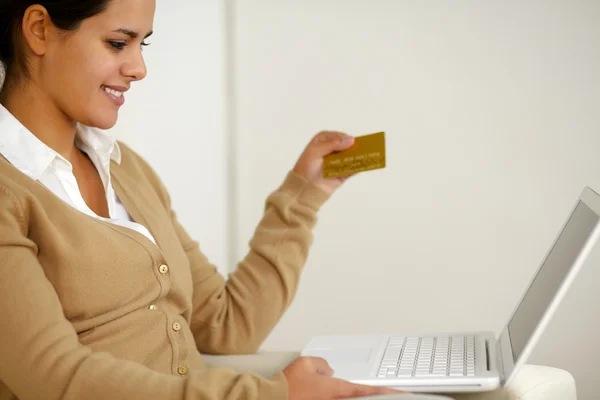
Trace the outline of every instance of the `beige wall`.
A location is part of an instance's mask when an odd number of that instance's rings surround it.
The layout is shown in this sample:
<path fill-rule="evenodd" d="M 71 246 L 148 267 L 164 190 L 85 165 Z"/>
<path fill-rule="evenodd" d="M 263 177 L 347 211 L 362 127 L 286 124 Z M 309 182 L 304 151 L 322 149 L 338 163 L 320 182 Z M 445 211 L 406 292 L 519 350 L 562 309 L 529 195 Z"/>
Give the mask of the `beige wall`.
<path fill-rule="evenodd" d="M 232 120 L 235 125 L 237 220 L 235 258 L 241 258 L 261 214 L 265 196 L 278 185 L 310 137 L 320 129 L 338 129 L 357 135 L 385 130 L 387 134 L 388 168 L 354 177 L 323 207 L 311 255 L 295 302 L 263 347 L 267 349 L 299 349 L 314 334 L 477 329 L 500 331 L 585 184 L 600 192 L 600 120 L 597 101 L 600 87 L 600 1 L 525 1 L 275 0 L 234 1 L 235 106 Z M 597 305 L 600 286 L 598 262 L 591 261 L 540 343 L 531 361 L 569 369 L 578 379 L 580 400 L 597 398 L 596 360 L 600 353 L 600 321 L 592 309 Z"/>

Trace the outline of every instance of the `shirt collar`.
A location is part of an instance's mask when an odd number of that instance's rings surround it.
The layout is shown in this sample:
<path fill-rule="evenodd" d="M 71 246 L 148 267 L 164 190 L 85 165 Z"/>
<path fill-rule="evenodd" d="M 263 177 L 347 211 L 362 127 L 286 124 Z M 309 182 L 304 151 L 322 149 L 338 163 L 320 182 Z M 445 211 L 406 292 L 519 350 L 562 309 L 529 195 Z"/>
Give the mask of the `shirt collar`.
<path fill-rule="evenodd" d="M 121 164 L 121 151 L 117 141 L 113 136 L 106 132 L 98 129 L 89 127 L 84 125 L 78 124 L 77 131 L 77 140 L 85 146 L 87 151 L 88 148 L 93 151 L 102 158 L 107 157 L 111 157 L 109 158 L 118 164 Z"/>
<path fill-rule="evenodd" d="M 4 106 L 0 104 L 0 152 L 11 164 L 34 180 L 38 180 L 55 159 L 63 157 L 40 140 L 16 119 Z M 117 142 L 110 134 L 79 124 L 77 128 L 78 132 L 77 139 L 83 143 L 90 149 L 99 153 L 109 155 L 112 160 L 119 164 L 121 160 L 121 152 Z"/>

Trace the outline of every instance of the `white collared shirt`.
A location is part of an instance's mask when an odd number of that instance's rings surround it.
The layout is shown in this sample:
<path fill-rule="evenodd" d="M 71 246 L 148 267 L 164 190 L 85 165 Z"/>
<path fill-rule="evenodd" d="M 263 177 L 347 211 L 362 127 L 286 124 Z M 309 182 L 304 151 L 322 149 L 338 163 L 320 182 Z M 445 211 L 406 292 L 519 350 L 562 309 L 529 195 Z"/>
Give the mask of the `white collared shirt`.
<path fill-rule="evenodd" d="M 110 135 L 102 131 L 78 124 L 76 142 L 77 146 L 88 155 L 98 171 L 103 184 L 107 200 L 110 219 L 99 216 L 88 207 L 83 198 L 73 172 L 71 163 L 41 141 L 15 118 L 5 107 L 0 104 L 0 152 L 12 165 L 31 178 L 40 182 L 61 199 L 85 214 L 118 225 L 132 229 L 142 234 L 155 243 L 154 239 L 148 230 L 142 225 L 134 222 L 116 194 L 112 186 L 110 172 L 110 165 L 111 159 L 120 165 L 121 159 L 121 153 L 117 141 Z"/>

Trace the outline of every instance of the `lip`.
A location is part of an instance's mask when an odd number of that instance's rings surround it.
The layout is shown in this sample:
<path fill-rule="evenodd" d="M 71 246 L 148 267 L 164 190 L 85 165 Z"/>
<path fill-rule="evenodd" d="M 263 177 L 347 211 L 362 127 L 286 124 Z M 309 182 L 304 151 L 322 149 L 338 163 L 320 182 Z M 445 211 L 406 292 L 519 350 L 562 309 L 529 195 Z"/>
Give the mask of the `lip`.
<path fill-rule="evenodd" d="M 123 86 L 118 86 L 106 85 L 102 85 L 102 86 L 121 92 L 127 92 L 129 89 L 129 87 Z"/>
<path fill-rule="evenodd" d="M 119 97 L 117 97 L 105 91 L 103 88 L 104 87 L 117 91 L 125 93 L 130 89 L 127 87 L 120 86 L 106 85 L 102 85 L 104 86 L 100 88 L 102 92 L 112 100 L 115 105 L 120 106 L 122 106 L 125 102 L 125 98 L 124 94 Z"/>

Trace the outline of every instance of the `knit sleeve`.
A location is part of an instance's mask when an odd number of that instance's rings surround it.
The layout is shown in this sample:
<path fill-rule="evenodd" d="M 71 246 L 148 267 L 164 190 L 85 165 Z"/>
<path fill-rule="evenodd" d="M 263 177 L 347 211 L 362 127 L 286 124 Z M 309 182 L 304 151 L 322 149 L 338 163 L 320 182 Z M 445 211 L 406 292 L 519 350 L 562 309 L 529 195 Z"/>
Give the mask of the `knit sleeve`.
<path fill-rule="evenodd" d="M 211 354 L 243 354 L 254 353 L 272 330 L 294 298 L 299 282 L 301 271 L 306 261 L 313 237 L 312 230 L 317 221 L 317 211 L 330 196 L 300 176 L 290 172 L 280 187 L 267 197 L 264 214 L 249 243 L 250 250 L 226 280 L 201 252 L 197 242 L 190 238 L 173 213 L 173 221 L 183 246 L 187 253 L 192 270 L 194 290 L 192 319 L 190 325 L 195 337 L 197 347 L 201 352 Z"/>

